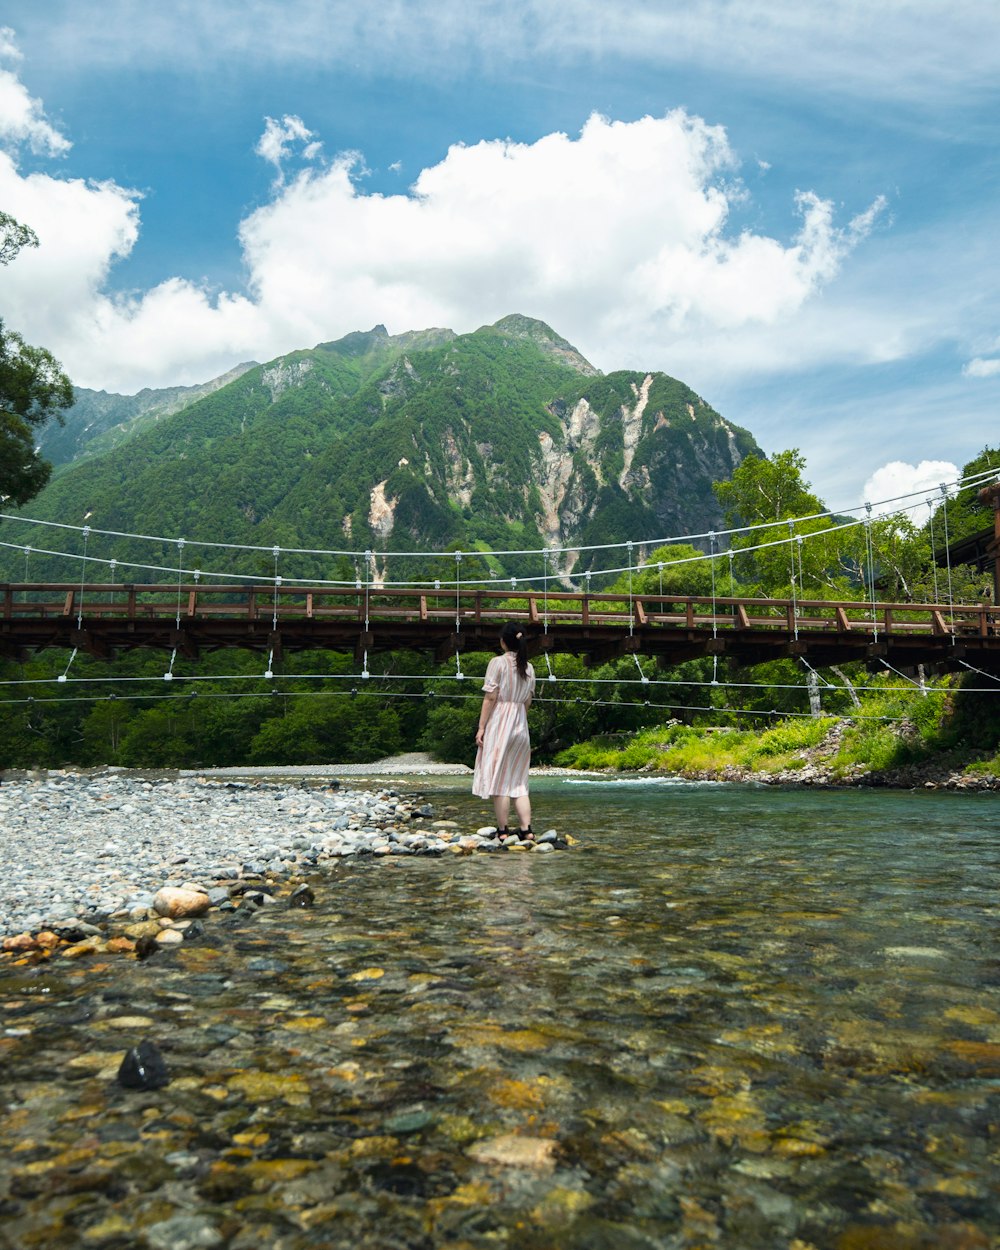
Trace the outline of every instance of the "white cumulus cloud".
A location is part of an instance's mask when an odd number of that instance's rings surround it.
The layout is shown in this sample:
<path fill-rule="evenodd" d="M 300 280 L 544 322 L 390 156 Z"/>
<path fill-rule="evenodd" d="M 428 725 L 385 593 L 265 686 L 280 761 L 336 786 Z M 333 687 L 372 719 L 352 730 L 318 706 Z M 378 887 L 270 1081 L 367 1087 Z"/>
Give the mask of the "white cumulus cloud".
<path fill-rule="evenodd" d="M 288 157 L 292 145 L 297 142 L 302 145 L 302 156 L 304 160 L 311 161 L 318 157 L 322 146 L 297 115 L 284 115 L 280 121 L 270 117 L 265 118 L 265 129 L 255 149 L 256 153 L 275 167 L 278 184 L 284 182 L 284 163 Z"/>
<path fill-rule="evenodd" d="M 963 374 L 968 377 L 981 378 L 991 377 L 1000 374 L 1000 358 L 990 358 L 976 357 L 969 361 L 963 369 Z"/>
<path fill-rule="evenodd" d="M 71 144 L 45 117 L 41 102 L 32 98 L 14 70 L 3 67 L 2 62 L 17 62 L 22 58 L 14 38 L 14 32 L 8 27 L 0 27 L 0 146 L 9 149 L 26 143 L 35 154 L 59 155 L 69 150 Z"/>
<path fill-rule="evenodd" d="M 941 498 L 940 485 L 944 484 L 950 489 L 961 473 L 955 464 L 942 460 L 924 460 L 915 465 L 895 459 L 877 469 L 865 483 L 861 503 L 872 502 L 874 515 L 884 515 L 904 508 L 913 509 L 912 515 L 922 522 L 926 517 L 920 506 L 927 499 L 933 499 L 936 505 Z M 917 495 L 921 497 L 903 498 Z"/>
<path fill-rule="evenodd" d="M 48 345 L 79 385 L 125 390 L 203 380 L 246 358 L 263 359 L 382 322 L 393 332 L 442 324 L 464 332 L 514 311 L 546 320 L 605 368 L 634 362 L 675 371 L 692 359 L 723 360 L 749 372 L 797 366 L 804 346 L 782 336 L 832 281 L 884 209 L 881 199 L 842 226 L 831 203 L 810 190 L 798 193 L 796 232 L 785 241 L 732 223 L 747 198 L 725 130 L 681 110 L 624 123 L 593 114 L 577 136 L 551 132 L 532 143 L 493 140 L 454 146 L 402 194 L 366 192 L 362 156 L 352 152 L 323 162 L 318 138 L 298 116 L 267 118 L 256 152 L 277 171 L 270 200 L 238 224 L 248 278 L 246 292 L 220 293 L 178 277 L 123 298 L 107 292 L 109 268 L 134 247 L 140 227 L 140 195 L 125 187 L 20 170 L 17 153 L 0 154 L 0 204 L 37 231 L 41 246 L 2 273 L 5 316 L 32 341 Z M 868 358 L 870 344 L 827 330 L 814 338 L 824 358 Z M 0 100 L 0 131 L 32 145 L 17 92 Z M 294 176 L 284 172 L 293 158 L 300 164 Z"/>

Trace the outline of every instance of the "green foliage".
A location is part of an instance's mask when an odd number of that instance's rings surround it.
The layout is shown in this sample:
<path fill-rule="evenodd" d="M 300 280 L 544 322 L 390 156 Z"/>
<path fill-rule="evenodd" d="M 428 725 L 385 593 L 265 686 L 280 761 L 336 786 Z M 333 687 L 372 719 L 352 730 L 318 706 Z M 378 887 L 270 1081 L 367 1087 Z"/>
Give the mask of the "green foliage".
<path fill-rule="evenodd" d="M 397 714 L 374 696 L 340 693 L 290 699 L 285 713 L 264 723 L 250 745 L 250 761 L 259 764 L 328 763 L 333 762 L 356 763 L 369 762 L 397 752 L 401 743 Z"/>
<path fill-rule="evenodd" d="M 992 523 L 992 509 L 980 501 L 978 497 L 981 486 L 975 485 L 963 489 L 945 502 L 936 492 L 933 500 L 937 505 L 934 518 L 935 542 L 939 563 L 944 563 L 944 550 L 946 526 L 948 542 L 954 544 L 960 540 L 990 527 Z M 1000 450 L 987 448 L 963 467 L 962 476 L 966 477 L 993 470 L 1000 476 Z M 929 520 L 926 527 L 929 533 L 930 524 Z"/>
<path fill-rule="evenodd" d="M 20 334 L 6 327 L 0 319 L 0 503 L 10 500 L 16 506 L 23 505 L 43 488 L 51 473 L 51 466 L 37 457 L 34 444 L 35 430 L 52 417 L 60 418 L 62 411 L 73 402 L 72 385 L 55 359 L 46 349 L 29 345 Z M 38 247 L 38 240 L 33 230 L 0 211 L 0 265 L 7 265 L 26 246 Z"/>
<path fill-rule="evenodd" d="M 0 266 L 6 266 L 17 256 L 24 247 L 28 246 L 37 248 L 40 244 L 36 233 L 29 227 L 21 223 L 5 212 L 0 211 Z"/>
<path fill-rule="evenodd" d="M 435 704 L 428 713 L 424 732 L 419 741 L 420 749 L 431 752 L 436 758 L 446 762 L 464 764 L 470 766 L 474 763 L 476 752 L 475 740 L 480 712 L 479 701 L 468 701 L 455 705 L 442 702 Z"/>
<path fill-rule="evenodd" d="M 753 740 L 743 758 L 751 766 L 766 762 L 770 764 L 792 754 L 818 746 L 836 722 L 831 717 L 781 721 L 757 735 L 753 735 Z"/>
<path fill-rule="evenodd" d="M 743 729 L 701 730 L 687 726 L 669 725 L 642 731 L 625 743 L 610 748 L 605 740 L 579 744 L 559 755 L 555 762 L 563 767 L 630 771 L 653 768 L 660 771 L 691 775 L 717 772 L 727 767 L 772 770 L 795 767 L 804 763 L 798 753 L 818 746 L 834 723 L 830 718 L 781 722 L 759 733 Z"/>

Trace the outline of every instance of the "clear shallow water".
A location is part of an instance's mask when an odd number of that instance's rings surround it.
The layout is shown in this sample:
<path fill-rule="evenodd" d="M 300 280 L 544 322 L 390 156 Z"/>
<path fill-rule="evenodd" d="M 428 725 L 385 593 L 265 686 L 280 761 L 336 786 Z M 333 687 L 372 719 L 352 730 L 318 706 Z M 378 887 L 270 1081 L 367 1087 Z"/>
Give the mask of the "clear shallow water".
<path fill-rule="evenodd" d="M 735 1250 L 892 1250 L 1000 1246 L 996 1180 L 1000 1170 L 1000 811 L 993 797 L 848 791 L 832 793 L 626 780 L 538 779 L 533 786 L 537 829 L 553 825 L 581 840 L 572 852 L 344 862 L 314 879 L 315 909 L 270 908 L 250 920 L 211 918 L 203 938 L 149 961 L 11 969 L 0 984 L 3 997 L 0 1237 L 19 1247 L 177 1245 L 182 1224 L 193 1245 L 311 1247 L 731 1247 Z M 161 1044 L 174 1080 L 158 1092 L 126 1092 L 112 1082 L 122 1049 L 147 1036 Z M 472 828 L 486 819 L 463 780 L 438 779 L 421 790 Z"/>

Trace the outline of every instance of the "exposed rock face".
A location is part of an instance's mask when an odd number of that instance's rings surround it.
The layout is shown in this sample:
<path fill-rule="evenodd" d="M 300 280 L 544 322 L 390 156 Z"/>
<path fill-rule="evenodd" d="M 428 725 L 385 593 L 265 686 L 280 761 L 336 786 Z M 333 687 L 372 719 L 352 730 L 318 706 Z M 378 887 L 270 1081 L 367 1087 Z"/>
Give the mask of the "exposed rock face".
<path fill-rule="evenodd" d="M 309 358 L 293 361 L 283 360 L 262 371 L 262 382 L 270 393 L 272 402 L 276 402 L 283 392 L 290 387 L 300 385 L 305 377 L 313 369 L 313 363 Z"/>
<path fill-rule="evenodd" d="M 622 404 L 621 414 L 624 454 L 624 466 L 619 477 L 619 484 L 624 488 L 628 479 L 636 448 L 642 433 L 642 419 L 648 403 L 649 393 L 653 380 L 653 375 L 647 375 L 639 387 L 633 381 L 630 386 L 637 401 L 632 408 Z"/>
<path fill-rule="evenodd" d="M 370 496 L 371 503 L 369 514 L 369 525 L 374 533 L 381 539 L 386 539 L 391 534 L 394 527 L 396 500 L 387 498 L 385 491 L 387 480 L 377 483 Z"/>
<path fill-rule="evenodd" d="M 597 514 L 616 496 L 650 513 L 649 537 L 712 529 L 720 519 L 710 488 L 712 481 L 727 478 L 755 446 L 745 433 L 730 425 L 697 397 L 668 409 L 651 402 L 662 375 L 648 374 L 628 380 L 628 398 L 604 415 L 584 396 L 570 408 L 556 403 L 549 411 L 560 420 L 562 439 L 545 430 L 538 435 L 538 457 L 535 483 L 540 504 L 539 530 L 548 546 L 571 548 Z M 568 550 L 562 573 L 571 573 L 577 557 Z"/>

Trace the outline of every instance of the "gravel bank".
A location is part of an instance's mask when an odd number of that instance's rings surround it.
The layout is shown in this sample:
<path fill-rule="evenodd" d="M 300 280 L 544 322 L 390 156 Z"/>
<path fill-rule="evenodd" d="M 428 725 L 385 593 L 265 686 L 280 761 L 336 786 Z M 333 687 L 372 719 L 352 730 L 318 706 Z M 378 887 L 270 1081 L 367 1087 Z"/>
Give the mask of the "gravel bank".
<path fill-rule="evenodd" d="M 192 883 L 211 895 L 212 904 L 224 903 L 248 879 L 260 881 L 307 875 L 323 860 L 359 854 L 392 855 L 463 853 L 496 848 L 483 831 L 462 830 L 454 821 L 436 820 L 433 808 L 418 797 L 400 795 L 391 790 L 342 789 L 284 781 L 234 780 L 200 774 L 159 779 L 126 774 L 51 773 L 40 777 L 8 778 L 0 788 L 0 937 L 42 931 L 79 930 L 79 920 L 98 925 L 149 917 L 155 892 L 162 886 Z"/>

